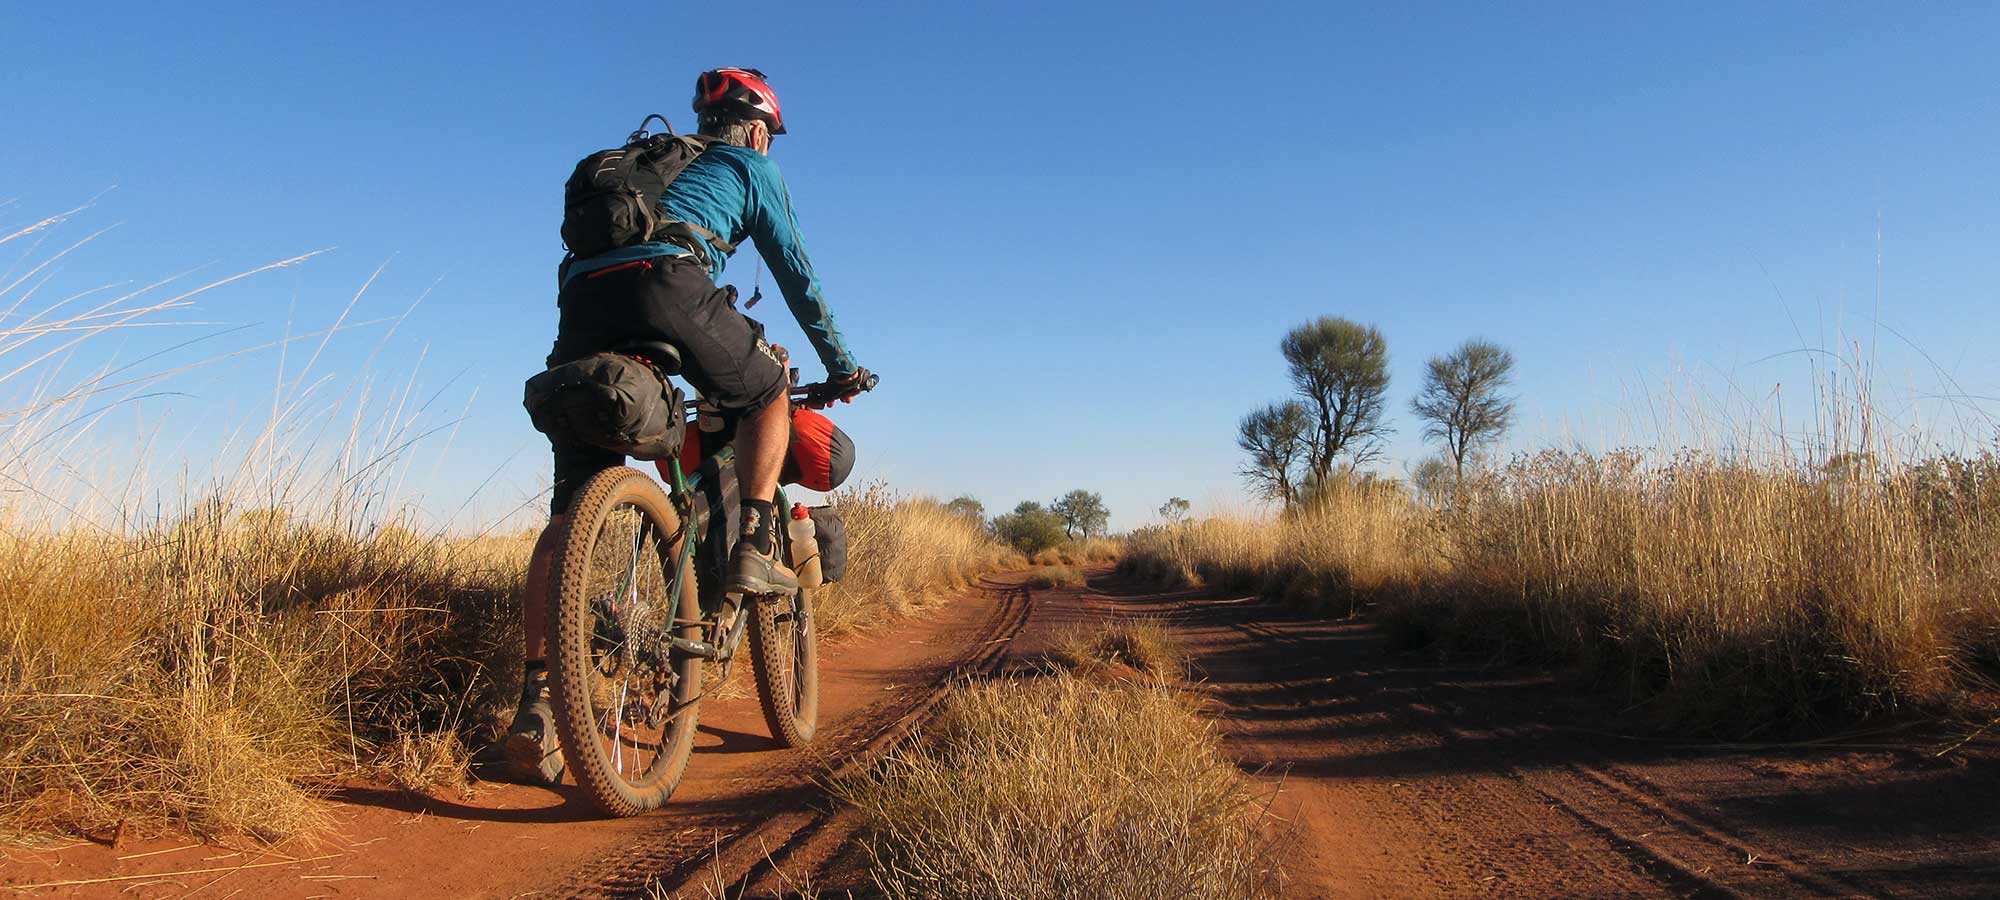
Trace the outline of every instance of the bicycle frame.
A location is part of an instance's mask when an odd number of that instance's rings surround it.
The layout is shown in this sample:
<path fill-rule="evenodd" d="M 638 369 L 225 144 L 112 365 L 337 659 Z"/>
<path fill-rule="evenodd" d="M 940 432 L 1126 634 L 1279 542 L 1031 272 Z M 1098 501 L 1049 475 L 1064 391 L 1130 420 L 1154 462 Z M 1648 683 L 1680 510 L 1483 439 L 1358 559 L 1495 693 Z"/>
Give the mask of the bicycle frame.
<path fill-rule="evenodd" d="M 681 582 L 687 573 L 713 513 L 706 505 L 707 498 L 701 491 L 703 476 L 701 472 L 688 473 L 682 468 L 680 458 L 661 461 L 656 467 L 666 475 L 670 500 L 681 517 L 681 539 L 673 567 L 668 596 L 677 597 L 683 588 Z M 708 618 L 708 609 L 704 603 L 702 625 L 714 625 L 728 629 L 727 633 L 718 633 L 713 643 L 671 636 L 668 643 L 675 649 L 729 665 L 740 647 L 748 621 L 740 615 L 741 606 L 732 607 L 740 613 L 731 622 Z M 720 467 L 733 464 L 735 456 L 734 446 L 726 446 L 709 458 Z M 628 577 L 635 573 L 640 549 L 635 546 L 628 568 Z M 786 501 L 782 486 L 774 494 L 774 506 L 784 508 Z M 725 555 L 730 548 L 725 546 L 719 550 Z"/>

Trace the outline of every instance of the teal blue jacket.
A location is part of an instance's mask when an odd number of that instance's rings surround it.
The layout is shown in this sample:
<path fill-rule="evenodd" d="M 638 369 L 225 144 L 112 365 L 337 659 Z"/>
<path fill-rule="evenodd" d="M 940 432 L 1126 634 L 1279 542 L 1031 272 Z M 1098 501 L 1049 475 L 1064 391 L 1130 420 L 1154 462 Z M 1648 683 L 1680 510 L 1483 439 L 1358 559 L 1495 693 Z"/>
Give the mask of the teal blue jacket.
<path fill-rule="evenodd" d="M 786 186 L 775 163 L 752 149 L 717 143 L 686 167 L 670 185 L 660 204 L 667 217 L 699 225 L 735 246 L 752 239 L 788 305 L 832 378 L 852 374 L 858 367 L 824 299 L 821 286 L 803 246 Z M 621 263 L 655 257 L 692 255 L 688 249 L 662 241 L 623 247 L 598 256 L 571 262 L 565 270 L 566 279 Z M 728 260 L 720 253 L 710 253 L 710 277 L 720 277 Z"/>

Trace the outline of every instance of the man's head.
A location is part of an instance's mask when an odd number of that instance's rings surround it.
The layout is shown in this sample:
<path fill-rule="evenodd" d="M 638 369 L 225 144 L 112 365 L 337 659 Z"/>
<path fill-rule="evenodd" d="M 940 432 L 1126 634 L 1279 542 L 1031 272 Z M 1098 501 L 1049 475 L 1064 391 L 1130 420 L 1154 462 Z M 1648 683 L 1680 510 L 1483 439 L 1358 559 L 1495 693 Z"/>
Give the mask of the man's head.
<path fill-rule="evenodd" d="M 773 135 L 784 134 L 785 130 L 777 97 L 761 72 L 747 68 L 719 68 L 702 73 L 698 78 L 692 107 L 699 117 L 699 132 L 717 137 L 725 142 L 767 153 Z"/>

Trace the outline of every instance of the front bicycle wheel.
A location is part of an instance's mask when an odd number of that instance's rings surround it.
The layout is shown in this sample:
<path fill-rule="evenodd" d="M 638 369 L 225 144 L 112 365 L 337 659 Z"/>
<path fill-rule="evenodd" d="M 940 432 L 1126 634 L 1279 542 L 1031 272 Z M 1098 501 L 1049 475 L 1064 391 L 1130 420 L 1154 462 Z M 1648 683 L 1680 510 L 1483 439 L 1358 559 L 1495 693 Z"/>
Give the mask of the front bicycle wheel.
<path fill-rule="evenodd" d="M 768 597 L 756 599 L 750 637 L 753 667 L 760 705 L 773 737 L 788 748 L 808 744 L 817 729 L 817 648 L 811 591 L 802 586 L 790 597 Z M 778 551 L 783 559 L 791 559 L 785 527 L 777 528 Z"/>
<path fill-rule="evenodd" d="M 700 657 L 671 649 L 669 639 L 676 635 L 699 641 L 701 619 L 690 554 L 683 554 L 680 520 L 667 497 L 649 476 L 622 465 L 597 473 L 575 495 L 552 576 L 549 620 L 551 705 L 565 759 L 578 784 L 599 808 L 614 816 L 632 816 L 663 805 L 683 776 L 695 737 L 701 686 Z"/>

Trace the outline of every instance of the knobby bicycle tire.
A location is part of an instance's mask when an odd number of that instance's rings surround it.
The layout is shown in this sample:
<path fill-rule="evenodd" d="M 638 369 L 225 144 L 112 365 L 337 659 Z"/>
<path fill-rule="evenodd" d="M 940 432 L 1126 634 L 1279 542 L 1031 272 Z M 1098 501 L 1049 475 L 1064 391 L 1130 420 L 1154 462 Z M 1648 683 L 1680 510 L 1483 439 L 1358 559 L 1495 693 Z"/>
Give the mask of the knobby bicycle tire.
<path fill-rule="evenodd" d="M 786 747 L 798 748 L 811 741 L 817 727 L 817 648 L 815 619 L 810 589 L 801 586 L 792 597 L 768 597 L 755 601 L 750 637 L 753 668 L 760 705 L 773 737 Z M 780 558 L 789 558 L 789 540 L 783 527 L 777 531 Z"/>
<path fill-rule="evenodd" d="M 681 524 L 672 504 L 651 477 L 622 465 L 596 473 L 575 495 L 553 568 L 548 615 L 551 704 L 565 760 L 579 787 L 602 811 L 615 816 L 632 816 L 662 806 L 683 777 L 696 733 L 702 679 L 700 658 L 664 647 L 667 632 L 699 641 L 701 616 L 691 561 L 681 565 L 678 582 L 666 577 L 680 561 L 678 540 Z M 620 550 L 627 554 L 626 579 L 618 591 L 630 591 L 630 607 L 637 607 L 638 568 L 648 563 L 648 552 L 657 560 L 660 595 L 677 583 L 679 597 L 671 616 L 652 615 L 655 634 L 632 635 L 617 613 L 618 597 L 608 597 L 601 582 L 593 583 L 593 559 L 615 561 Z M 630 656 L 629 644 L 666 661 L 664 669 L 672 673 L 670 688 L 647 705 L 645 695 L 622 686 L 606 708 L 616 707 L 611 717 L 594 710 L 594 698 L 606 660 L 615 655 Z M 627 711 L 636 709 L 654 716 L 669 710 L 644 770 L 627 773 L 622 765 L 628 742 L 636 760 L 644 753 L 637 724 L 626 737 Z M 632 513 L 638 513 L 638 527 L 625 534 Z M 606 638 L 606 618 L 615 621 L 614 637 Z"/>

